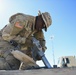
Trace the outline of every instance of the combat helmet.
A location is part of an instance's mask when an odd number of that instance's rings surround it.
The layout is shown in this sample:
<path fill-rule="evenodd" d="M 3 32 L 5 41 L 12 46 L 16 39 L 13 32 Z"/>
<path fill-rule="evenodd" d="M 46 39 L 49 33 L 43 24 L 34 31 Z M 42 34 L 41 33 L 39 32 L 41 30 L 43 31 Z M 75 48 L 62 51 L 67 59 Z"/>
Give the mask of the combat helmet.
<path fill-rule="evenodd" d="M 39 9 L 38 15 L 41 15 L 43 20 L 45 24 L 45 29 L 44 27 L 45 31 L 47 31 L 47 28 L 52 24 L 52 20 L 50 14 L 47 12 L 41 13 Z"/>

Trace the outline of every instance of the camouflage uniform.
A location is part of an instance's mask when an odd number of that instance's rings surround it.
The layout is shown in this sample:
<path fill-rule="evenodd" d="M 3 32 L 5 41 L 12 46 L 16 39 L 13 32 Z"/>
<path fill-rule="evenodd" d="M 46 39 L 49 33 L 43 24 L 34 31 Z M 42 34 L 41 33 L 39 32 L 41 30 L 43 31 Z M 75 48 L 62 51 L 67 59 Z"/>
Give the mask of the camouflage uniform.
<path fill-rule="evenodd" d="M 20 49 L 21 51 L 31 57 L 32 57 L 31 51 L 31 47 L 33 47 L 33 45 L 31 39 L 32 35 L 39 40 L 43 48 L 43 51 L 45 51 L 46 47 L 45 46 L 45 42 L 44 35 L 42 30 L 38 31 L 35 29 L 35 21 L 36 17 L 30 15 L 26 15 L 21 13 L 18 13 L 10 17 L 9 22 L 9 24 L 2 30 L 2 34 L 1 39 L 2 42 L 0 42 L 0 51 L 4 53 L 2 54 L 1 55 L 1 60 L 0 61 L 3 60 L 3 64 L 4 63 L 8 64 L 4 66 L 3 69 L 18 69 L 20 64 L 20 62 L 15 58 L 13 56 L 10 52 L 10 48 L 11 49 L 15 48 L 9 44 L 10 40 L 14 40 L 18 43 L 19 43 L 21 48 Z M 24 64 L 22 65 L 25 65 L 21 68 L 23 69 L 28 66 Z"/>
<path fill-rule="evenodd" d="M 14 59 L 14 55 L 13 57 L 11 53 L 10 54 L 10 49 L 14 49 L 15 48 L 11 45 L 9 44 L 11 43 L 6 42 L 8 41 L 3 40 L 2 36 L 0 36 L 0 70 L 15 70 L 19 69 L 20 61 L 15 58 Z"/>

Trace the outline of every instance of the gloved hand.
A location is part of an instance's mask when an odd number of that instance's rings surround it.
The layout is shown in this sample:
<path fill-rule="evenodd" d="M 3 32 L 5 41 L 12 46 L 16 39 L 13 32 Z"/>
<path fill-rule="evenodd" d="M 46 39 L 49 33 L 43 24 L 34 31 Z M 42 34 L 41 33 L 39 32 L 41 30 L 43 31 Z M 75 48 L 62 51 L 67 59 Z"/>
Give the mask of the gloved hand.
<path fill-rule="evenodd" d="M 38 55 L 38 51 L 39 51 L 37 47 L 34 45 L 31 49 L 32 53 L 31 51 L 32 55 L 34 61 L 41 60 L 41 56 Z"/>
<path fill-rule="evenodd" d="M 14 46 L 15 47 L 19 46 L 18 45 L 18 43 L 14 40 L 10 40 L 10 44 Z"/>
<path fill-rule="evenodd" d="M 46 41 L 43 39 L 38 40 L 40 41 L 40 44 L 42 47 L 43 52 L 45 52 L 47 48 L 45 45 Z"/>

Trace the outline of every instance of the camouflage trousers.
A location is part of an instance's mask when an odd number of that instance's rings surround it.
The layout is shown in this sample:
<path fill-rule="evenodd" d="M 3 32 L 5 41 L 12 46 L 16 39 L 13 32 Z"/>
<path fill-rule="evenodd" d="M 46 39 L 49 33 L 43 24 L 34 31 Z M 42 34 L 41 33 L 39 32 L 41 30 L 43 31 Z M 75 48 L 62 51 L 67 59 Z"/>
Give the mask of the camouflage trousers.
<path fill-rule="evenodd" d="M 30 69 L 38 67 L 38 65 L 37 64 L 31 65 L 30 64 L 32 63 L 28 64 L 24 63 L 21 65 L 20 66 L 21 62 L 21 61 L 17 59 L 11 54 L 10 50 L 15 48 L 9 44 L 11 43 L 9 43 L 3 40 L 0 40 L 0 70 L 18 70 L 20 67 L 21 70 Z"/>
<path fill-rule="evenodd" d="M 4 57 L 0 57 L 0 70 L 18 70 L 20 65 L 20 61 L 16 59 L 11 55 L 9 55 L 5 58 Z"/>
<path fill-rule="evenodd" d="M 15 58 L 13 58 L 15 57 L 11 54 L 10 49 L 14 49 L 14 48 L 11 44 L 10 46 L 10 42 L 9 44 L 6 40 L 5 42 L 0 36 L 0 70 L 15 70 L 19 69 L 20 63 L 20 61 Z"/>

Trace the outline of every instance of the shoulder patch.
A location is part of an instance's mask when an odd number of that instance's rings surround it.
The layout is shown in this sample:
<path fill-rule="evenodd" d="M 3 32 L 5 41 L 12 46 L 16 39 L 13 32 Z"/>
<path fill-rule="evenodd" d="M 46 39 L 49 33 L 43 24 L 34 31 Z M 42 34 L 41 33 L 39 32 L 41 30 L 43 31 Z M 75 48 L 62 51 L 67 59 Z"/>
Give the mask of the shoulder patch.
<path fill-rule="evenodd" d="M 15 27 L 22 29 L 23 27 L 20 22 L 16 22 L 15 25 Z"/>

